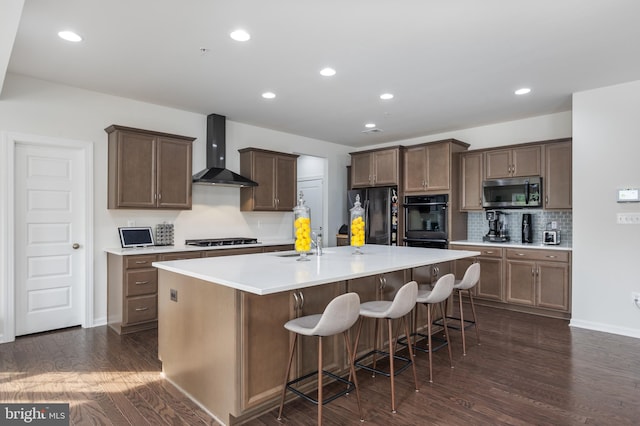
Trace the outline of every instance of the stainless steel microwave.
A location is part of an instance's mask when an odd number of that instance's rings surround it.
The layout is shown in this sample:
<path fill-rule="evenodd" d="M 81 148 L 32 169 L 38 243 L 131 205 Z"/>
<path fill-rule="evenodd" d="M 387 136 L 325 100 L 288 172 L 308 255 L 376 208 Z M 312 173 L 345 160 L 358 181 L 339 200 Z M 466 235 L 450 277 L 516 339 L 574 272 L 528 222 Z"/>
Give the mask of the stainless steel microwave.
<path fill-rule="evenodd" d="M 492 209 L 497 208 L 537 208 L 542 207 L 542 178 L 538 176 L 532 177 L 508 178 L 483 181 L 483 207 Z"/>

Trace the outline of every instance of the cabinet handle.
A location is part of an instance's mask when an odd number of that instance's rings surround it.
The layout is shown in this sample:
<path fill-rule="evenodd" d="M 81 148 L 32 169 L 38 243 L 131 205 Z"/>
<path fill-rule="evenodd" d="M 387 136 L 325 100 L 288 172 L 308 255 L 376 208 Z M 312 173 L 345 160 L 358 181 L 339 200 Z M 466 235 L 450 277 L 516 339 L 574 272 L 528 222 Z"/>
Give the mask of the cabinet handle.
<path fill-rule="evenodd" d="M 518 256 L 525 256 L 525 254 L 523 253 L 517 253 Z"/>
<path fill-rule="evenodd" d="M 137 281 L 136 280 L 135 285 L 144 285 L 149 283 L 149 281 Z"/>
<path fill-rule="evenodd" d="M 298 310 L 299 308 L 299 298 L 297 294 L 297 292 L 293 292 L 294 302 L 294 310 Z"/>
<path fill-rule="evenodd" d="M 488 250 L 484 252 L 486 253 L 484 254 L 493 254 L 494 252 L 490 250 Z"/>
<path fill-rule="evenodd" d="M 545 196 L 545 204 L 548 204 L 548 196 Z"/>
<path fill-rule="evenodd" d="M 539 276 L 540 272 L 539 274 L 539 267 L 536 271 L 536 275 Z"/>
<path fill-rule="evenodd" d="M 145 261 L 135 261 L 135 264 L 146 264 L 149 262 Z"/>
<path fill-rule="evenodd" d="M 379 277 L 380 286 L 380 290 L 384 289 L 386 283 L 386 279 L 382 276 Z"/>
<path fill-rule="evenodd" d="M 161 200 L 161 193 L 158 193 L 158 200 Z"/>
<path fill-rule="evenodd" d="M 547 259 L 548 258 L 554 259 L 558 257 L 555 255 L 546 255 Z"/>
<path fill-rule="evenodd" d="M 300 309 L 303 309 L 304 305 L 304 297 L 302 292 L 299 292 L 300 300 Z"/>
<path fill-rule="evenodd" d="M 535 276 L 535 269 L 532 269 L 531 273 L 532 271 L 532 277 Z"/>
<path fill-rule="evenodd" d="M 135 308 L 135 311 L 145 311 L 149 309 L 148 307 L 138 307 L 140 308 Z"/>

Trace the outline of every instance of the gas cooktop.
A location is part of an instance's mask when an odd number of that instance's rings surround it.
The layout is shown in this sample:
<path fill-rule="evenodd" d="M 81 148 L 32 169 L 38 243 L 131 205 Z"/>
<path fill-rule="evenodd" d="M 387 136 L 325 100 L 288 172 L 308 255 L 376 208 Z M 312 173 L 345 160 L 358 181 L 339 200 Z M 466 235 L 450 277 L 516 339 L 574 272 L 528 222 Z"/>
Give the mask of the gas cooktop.
<path fill-rule="evenodd" d="M 203 239 L 191 239 L 185 241 L 185 245 L 191 245 L 204 247 L 219 246 L 235 245 L 250 244 L 257 244 L 258 240 L 255 238 L 234 237 L 232 238 L 225 238 Z"/>

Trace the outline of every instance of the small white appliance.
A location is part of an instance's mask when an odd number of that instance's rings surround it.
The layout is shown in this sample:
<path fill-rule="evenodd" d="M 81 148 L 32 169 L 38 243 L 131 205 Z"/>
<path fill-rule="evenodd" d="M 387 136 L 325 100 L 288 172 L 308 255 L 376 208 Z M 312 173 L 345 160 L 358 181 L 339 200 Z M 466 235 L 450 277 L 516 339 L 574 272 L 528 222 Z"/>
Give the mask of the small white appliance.
<path fill-rule="evenodd" d="M 560 231 L 558 230 L 544 230 L 543 233 L 543 243 L 547 245 L 556 245 L 560 244 Z"/>

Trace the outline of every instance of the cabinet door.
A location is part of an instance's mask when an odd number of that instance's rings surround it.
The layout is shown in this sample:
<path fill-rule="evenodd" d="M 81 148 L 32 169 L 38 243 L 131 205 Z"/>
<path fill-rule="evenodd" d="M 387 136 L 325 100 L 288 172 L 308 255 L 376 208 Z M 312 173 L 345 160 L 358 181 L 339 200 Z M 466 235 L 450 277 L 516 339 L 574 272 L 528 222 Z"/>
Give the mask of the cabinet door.
<path fill-rule="evenodd" d="M 296 204 L 297 199 L 296 195 L 297 177 L 296 169 L 297 158 L 278 156 L 275 159 L 276 174 L 275 179 L 275 186 L 276 210 L 283 211 L 289 211 L 293 209 Z"/>
<path fill-rule="evenodd" d="M 512 176 L 516 177 L 535 176 L 540 176 L 542 173 L 542 146 L 526 146 L 528 147 L 514 148 L 512 154 Z"/>
<path fill-rule="evenodd" d="M 351 172 L 352 188 L 372 186 L 372 153 L 364 153 L 362 154 L 351 154 Z"/>
<path fill-rule="evenodd" d="M 535 306 L 535 301 L 536 266 L 535 262 L 507 260 L 507 302 L 524 305 Z"/>
<path fill-rule="evenodd" d="M 482 210 L 482 202 L 483 158 L 483 153 L 470 153 L 466 154 L 462 154 L 460 158 L 461 164 L 461 210 L 465 211 Z"/>
<path fill-rule="evenodd" d="M 409 147 L 404 150 L 404 188 L 405 192 L 421 192 L 425 191 L 426 179 L 427 179 L 426 146 L 420 146 L 416 147 Z"/>
<path fill-rule="evenodd" d="M 428 191 L 448 191 L 450 188 L 450 163 L 451 159 L 450 148 L 450 143 L 438 143 L 434 144 L 426 145 L 427 171 L 426 187 Z"/>
<path fill-rule="evenodd" d="M 538 262 L 537 267 L 538 286 L 536 298 L 537 306 L 547 308 L 569 312 L 569 266 L 567 263 L 555 262 Z"/>
<path fill-rule="evenodd" d="M 504 301 L 503 290 L 503 264 L 501 258 L 494 258 L 478 257 L 477 259 L 481 266 L 480 279 L 476 287 L 476 293 L 477 297 L 497 301 Z"/>
<path fill-rule="evenodd" d="M 292 297 L 290 292 L 284 292 L 262 296 L 241 292 L 241 322 L 243 326 L 241 330 L 241 347 L 239 351 L 242 357 L 242 409 L 248 409 L 269 400 L 278 398 L 282 389 L 285 370 L 287 364 L 290 341 L 290 333 L 282 326 L 293 316 L 292 305 Z"/>
<path fill-rule="evenodd" d="M 378 300 L 378 296 L 381 284 L 378 276 L 369 276 L 360 278 L 349 280 L 347 284 L 347 291 L 358 293 L 361 303 Z M 362 329 L 356 351 L 356 357 L 361 356 L 373 349 L 374 343 L 374 320 L 367 319 L 362 322 Z M 352 328 L 351 333 L 351 342 L 355 345 L 357 330 L 363 318 L 360 318 L 356 324 L 356 327 Z"/>
<path fill-rule="evenodd" d="M 158 138 L 157 143 L 157 207 L 177 209 L 191 209 L 192 203 L 192 146 L 191 142 L 187 142 L 168 138 Z"/>
<path fill-rule="evenodd" d="M 512 163 L 511 150 L 507 149 L 501 150 L 489 151 L 485 153 L 485 175 L 486 179 L 493 179 L 507 177 L 511 177 L 511 167 Z"/>
<path fill-rule="evenodd" d="M 156 206 L 156 145 L 154 136 L 131 132 L 119 131 L 117 136 L 116 147 L 117 156 L 115 166 L 116 182 L 114 194 L 110 194 L 110 199 L 115 199 L 115 204 L 108 207 L 151 208 Z"/>
<path fill-rule="evenodd" d="M 330 301 L 344 292 L 345 286 L 343 283 L 333 283 L 325 285 L 307 288 L 299 291 L 302 295 L 302 308 L 298 310 L 297 316 L 304 316 L 322 313 Z M 297 377 L 310 373 L 318 369 L 318 337 L 302 336 L 298 337 L 299 341 L 299 345 L 297 353 Z M 323 337 L 323 369 L 329 371 L 336 372 L 342 370 L 345 363 L 345 353 L 344 340 L 342 334 L 331 336 Z"/>
<path fill-rule="evenodd" d="M 572 209 L 572 142 L 564 142 L 562 143 L 550 144 L 545 147 L 545 172 L 543 184 L 544 188 L 545 209 Z"/>
<path fill-rule="evenodd" d="M 253 153 L 253 163 L 251 176 L 253 180 L 260 184 L 256 187 L 252 187 L 254 204 L 253 207 L 254 210 L 276 210 L 276 158 L 271 154 L 257 151 Z"/>
<path fill-rule="evenodd" d="M 399 176 L 398 173 L 398 149 L 391 149 L 387 150 L 377 151 L 373 153 L 373 182 L 374 186 L 382 186 L 397 185 Z"/>

